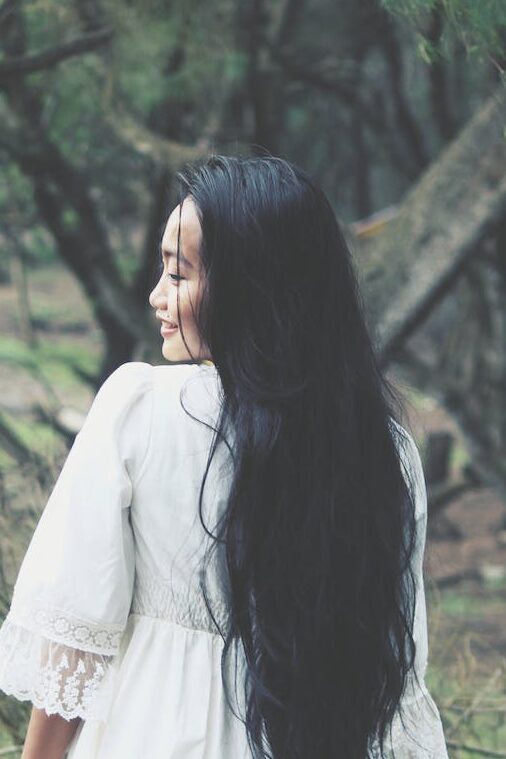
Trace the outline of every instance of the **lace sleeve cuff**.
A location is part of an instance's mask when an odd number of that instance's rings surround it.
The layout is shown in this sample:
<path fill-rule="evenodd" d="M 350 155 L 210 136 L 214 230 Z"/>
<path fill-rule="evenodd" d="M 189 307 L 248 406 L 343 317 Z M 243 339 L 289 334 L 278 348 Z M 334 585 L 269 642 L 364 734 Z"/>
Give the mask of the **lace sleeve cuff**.
<path fill-rule="evenodd" d="M 85 720 L 105 720 L 109 701 L 112 671 L 111 664 L 115 656 L 86 651 L 55 641 L 15 623 L 7 618 L 0 628 L 0 690 L 21 700 L 30 700 L 35 707 L 45 710 L 47 714 L 58 714 L 68 720 L 79 717 Z"/>

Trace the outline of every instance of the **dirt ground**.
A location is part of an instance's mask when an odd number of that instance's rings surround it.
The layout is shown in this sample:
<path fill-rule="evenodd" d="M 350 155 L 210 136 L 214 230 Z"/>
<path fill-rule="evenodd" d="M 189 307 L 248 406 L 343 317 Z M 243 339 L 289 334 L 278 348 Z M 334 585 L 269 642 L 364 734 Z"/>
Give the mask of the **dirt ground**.
<path fill-rule="evenodd" d="M 506 505 L 492 488 L 476 486 L 457 497 L 440 513 L 429 515 L 424 569 L 428 606 L 429 630 L 429 650 L 433 652 L 433 660 L 444 665 L 451 663 L 456 669 L 465 660 L 472 662 L 473 675 L 482 683 L 499 667 L 506 673 Z M 465 445 L 463 437 L 451 417 L 432 398 L 408 417 L 417 440 L 422 441 L 432 432 L 448 431 L 460 445 Z M 459 472 L 454 470 L 450 475 L 453 480 L 459 479 Z"/>

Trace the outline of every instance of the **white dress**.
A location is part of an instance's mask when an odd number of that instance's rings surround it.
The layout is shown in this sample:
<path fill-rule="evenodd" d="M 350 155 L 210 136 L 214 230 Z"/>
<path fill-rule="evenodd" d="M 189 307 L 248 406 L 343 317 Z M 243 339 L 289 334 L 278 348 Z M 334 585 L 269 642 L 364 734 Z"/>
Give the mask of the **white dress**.
<path fill-rule="evenodd" d="M 68 759 L 250 759 L 244 724 L 232 714 L 225 699 L 220 669 L 223 641 L 213 624 L 199 590 L 198 566 L 208 541 L 197 512 L 199 492 L 213 431 L 183 412 L 179 396 L 191 414 L 211 424 L 216 421 L 222 390 L 216 367 L 209 364 L 152 365 L 142 362 L 127 362 L 113 372 L 99 390 L 70 451 L 38 523 L 18 573 L 10 609 L 0 629 L 0 690 L 65 718 L 82 717 L 67 754 Z M 407 725 L 394 718 L 392 738 L 397 759 L 448 759 L 437 706 L 424 686 L 408 688 L 404 700 Z M 414 635 L 418 645 L 416 667 L 422 682 L 427 662 L 427 632 L 422 570 L 426 523 L 426 490 L 420 458 L 411 436 L 403 458 L 417 479 L 418 548 L 414 560 L 419 586 Z M 203 494 L 203 517 L 212 531 L 225 505 L 231 478 L 227 448 L 218 446 Z M 206 577 L 214 614 L 221 627 L 226 625 L 228 588 L 217 568 L 223 559 L 218 549 Z"/>

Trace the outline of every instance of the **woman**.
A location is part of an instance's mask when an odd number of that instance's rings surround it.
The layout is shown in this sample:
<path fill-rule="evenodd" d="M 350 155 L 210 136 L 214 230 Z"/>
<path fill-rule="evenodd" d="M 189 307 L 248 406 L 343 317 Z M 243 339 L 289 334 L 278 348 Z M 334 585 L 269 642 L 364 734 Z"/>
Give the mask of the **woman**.
<path fill-rule="evenodd" d="M 22 758 L 60 757 L 70 740 L 69 759 L 239 759 L 253 756 L 281 759 L 447 758 L 440 716 L 424 682 L 428 651 L 422 566 L 427 513 L 424 477 L 416 444 L 394 415 L 395 395 L 378 368 L 365 324 L 349 251 L 326 195 L 301 169 L 278 157 L 215 157 L 180 174 L 182 198 L 169 217 L 162 239 L 160 279 L 148 298 L 161 324 L 164 357 L 173 364 L 155 367 L 143 362 L 124 363 L 104 383 L 74 444 L 37 527 L 19 573 L 9 614 L 0 632 L 0 688 L 35 704 Z"/>

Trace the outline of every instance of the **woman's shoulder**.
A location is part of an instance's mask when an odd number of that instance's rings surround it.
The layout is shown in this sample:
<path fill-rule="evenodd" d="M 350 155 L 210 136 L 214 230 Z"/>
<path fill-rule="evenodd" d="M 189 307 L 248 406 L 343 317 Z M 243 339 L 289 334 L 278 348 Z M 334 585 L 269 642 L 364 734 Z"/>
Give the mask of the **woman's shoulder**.
<path fill-rule="evenodd" d="M 418 445 L 412 432 L 411 432 L 399 422 L 392 417 L 390 417 L 390 428 L 393 434 L 393 438 L 397 445 L 401 448 L 403 452 L 407 452 L 412 455 L 419 456 L 419 450 Z"/>
<path fill-rule="evenodd" d="M 427 499 L 425 478 L 421 454 L 417 443 L 413 434 L 409 431 L 401 424 L 391 417 L 390 419 L 393 438 L 395 440 L 404 471 L 415 491 L 416 509 L 416 513 L 417 517 L 421 517 L 426 509 L 426 503 Z"/>
<path fill-rule="evenodd" d="M 173 396 L 179 393 L 182 388 L 188 389 L 188 393 L 200 395 L 204 391 L 211 392 L 214 394 L 219 385 L 219 376 L 214 364 L 192 363 L 175 363 L 169 364 L 155 365 L 151 366 L 153 373 L 153 381 L 156 388 L 165 396 L 169 394 Z"/>
<path fill-rule="evenodd" d="M 102 386 L 101 390 L 112 392 L 127 392 L 139 386 L 168 385 L 176 386 L 192 376 L 205 378 L 218 376 L 214 364 L 194 363 L 180 363 L 156 365 L 142 361 L 129 361 L 121 364 L 111 373 Z"/>
<path fill-rule="evenodd" d="M 112 371 L 97 391 L 87 415 L 85 423 L 89 427 L 96 423 L 109 424 L 114 427 L 120 419 L 131 414 L 132 408 L 141 406 L 145 409 L 149 409 L 151 405 L 150 398 L 152 396 L 153 384 L 152 366 L 144 362 L 125 362 Z"/>
<path fill-rule="evenodd" d="M 182 417 L 189 424 L 192 414 L 208 421 L 213 421 L 219 409 L 222 397 L 222 389 L 219 375 L 214 364 L 180 363 L 152 366 L 154 390 L 154 404 L 160 416 L 164 420 L 168 415 L 173 419 L 177 418 L 179 424 L 183 424 Z"/>
<path fill-rule="evenodd" d="M 168 364 L 153 365 L 149 364 L 155 373 L 162 381 L 171 382 L 182 380 L 189 376 L 206 374 L 215 370 L 214 364 L 192 363 L 166 363 Z"/>

